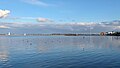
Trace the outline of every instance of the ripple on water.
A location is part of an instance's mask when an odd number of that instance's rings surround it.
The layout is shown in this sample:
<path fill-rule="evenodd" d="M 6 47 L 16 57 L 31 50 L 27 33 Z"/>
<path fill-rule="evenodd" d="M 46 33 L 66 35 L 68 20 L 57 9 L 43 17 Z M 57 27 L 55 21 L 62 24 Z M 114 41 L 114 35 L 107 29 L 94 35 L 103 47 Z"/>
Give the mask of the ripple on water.
<path fill-rule="evenodd" d="M 120 67 L 120 54 L 119 45 L 120 47 L 119 39 L 115 40 L 115 39 L 111 41 L 111 38 L 107 37 L 83 37 L 66 37 L 62 36 L 64 37 L 15 37 L 17 38 L 12 37 L 0 38 L 0 44 L 1 42 L 0 49 L 0 68 L 91 68 L 89 67 L 94 68 L 116 67 Z"/>

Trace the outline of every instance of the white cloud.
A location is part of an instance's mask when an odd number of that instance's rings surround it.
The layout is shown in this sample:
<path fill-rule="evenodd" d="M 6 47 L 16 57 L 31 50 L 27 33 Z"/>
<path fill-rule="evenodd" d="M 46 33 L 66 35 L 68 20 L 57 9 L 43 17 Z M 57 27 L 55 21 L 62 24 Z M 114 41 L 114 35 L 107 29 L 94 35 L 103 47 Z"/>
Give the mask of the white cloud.
<path fill-rule="evenodd" d="M 48 4 L 39 0 L 21 0 L 24 2 L 30 4 L 43 6 L 48 6 Z"/>
<path fill-rule="evenodd" d="M 71 25 L 76 25 L 87 26 L 92 26 L 98 24 L 96 23 L 95 23 L 91 22 L 93 23 L 89 22 L 80 22 L 76 23 L 68 23 Z"/>
<path fill-rule="evenodd" d="M 11 28 L 9 27 L 4 25 L 0 25 L 0 28 Z"/>
<path fill-rule="evenodd" d="M 10 12 L 9 10 L 0 10 L 0 18 L 4 18 L 8 16 Z"/>
<path fill-rule="evenodd" d="M 46 18 L 38 18 L 37 21 L 40 22 L 45 22 L 50 23 L 48 22 L 53 22 L 53 21 Z"/>
<path fill-rule="evenodd" d="M 13 32 L 17 31 L 19 33 L 23 31 L 23 33 L 25 32 L 38 33 L 36 32 L 41 33 L 50 33 L 48 32 L 53 33 L 89 33 L 91 29 L 91 33 L 97 33 L 111 31 L 118 31 L 116 30 L 120 31 L 120 24 L 115 25 L 111 23 L 106 23 L 108 24 L 104 23 L 95 23 L 87 22 L 83 23 L 85 22 L 73 23 L 67 23 L 59 24 L 58 22 L 58 24 L 54 22 L 55 23 L 46 24 L 50 22 L 50 21 L 52 21 L 46 18 L 40 18 L 36 19 L 35 17 L 35 20 L 39 20 L 40 23 L 35 24 L 31 23 L 18 23 L 20 22 L 16 23 L 1 23 L 0 26 L 1 24 L 0 28 L 10 28 L 9 30 L 13 30 Z M 5 33 L 4 29 L 2 29 L 1 29 L 1 31 L 3 30 Z M 40 32 L 38 31 L 41 30 Z"/>

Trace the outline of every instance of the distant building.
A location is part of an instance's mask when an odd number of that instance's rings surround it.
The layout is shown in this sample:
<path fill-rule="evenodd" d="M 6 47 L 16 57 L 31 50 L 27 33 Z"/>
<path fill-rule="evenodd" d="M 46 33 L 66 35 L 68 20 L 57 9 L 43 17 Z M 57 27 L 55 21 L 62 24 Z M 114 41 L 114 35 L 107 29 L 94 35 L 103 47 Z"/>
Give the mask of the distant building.
<path fill-rule="evenodd" d="M 113 32 L 106 32 L 106 35 L 111 36 L 120 36 L 120 32 L 116 32 L 112 31 Z"/>
<path fill-rule="evenodd" d="M 106 32 L 106 34 L 113 34 L 117 32 L 112 31 L 110 32 Z"/>
<path fill-rule="evenodd" d="M 103 36 L 107 33 L 104 32 L 101 32 L 100 35 Z"/>

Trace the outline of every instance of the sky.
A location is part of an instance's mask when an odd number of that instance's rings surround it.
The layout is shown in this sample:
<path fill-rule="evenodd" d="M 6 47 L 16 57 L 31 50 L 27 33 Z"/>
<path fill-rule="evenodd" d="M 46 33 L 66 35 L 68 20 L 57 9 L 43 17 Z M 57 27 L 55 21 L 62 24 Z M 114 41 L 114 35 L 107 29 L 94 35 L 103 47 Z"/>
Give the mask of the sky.
<path fill-rule="evenodd" d="M 69 22 L 73 21 L 80 22 L 96 22 L 109 21 L 113 20 L 120 19 L 120 13 L 119 15 L 120 9 L 119 10 L 120 3 L 119 5 L 120 1 L 120 0 L 1 0 L 0 3 L 0 9 L 10 10 L 11 12 L 9 16 L 10 17 L 28 17 L 37 18 L 39 17 L 51 19 L 55 21 L 62 21 Z"/>
<path fill-rule="evenodd" d="M 90 31 L 94 33 L 97 33 L 109 31 L 116 31 L 120 30 L 120 11 L 119 7 L 120 5 L 120 0 L 1 0 L 0 3 L 0 32 L 5 33 L 11 32 L 14 33 L 89 33 Z"/>

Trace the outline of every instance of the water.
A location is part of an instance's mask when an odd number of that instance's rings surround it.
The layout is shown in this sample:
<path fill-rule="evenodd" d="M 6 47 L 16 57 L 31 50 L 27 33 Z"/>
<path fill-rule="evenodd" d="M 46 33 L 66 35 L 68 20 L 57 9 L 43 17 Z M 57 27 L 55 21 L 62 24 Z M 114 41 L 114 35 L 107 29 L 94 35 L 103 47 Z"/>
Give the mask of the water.
<path fill-rule="evenodd" d="M 62 36 L 32 36 L 30 37 L 0 37 L 0 68 L 120 68 L 120 38 L 118 37 L 110 37 L 100 36 L 96 36 L 88 37 L 90 36 L 85 37 L 81 36 L 68 37 Z"/>

